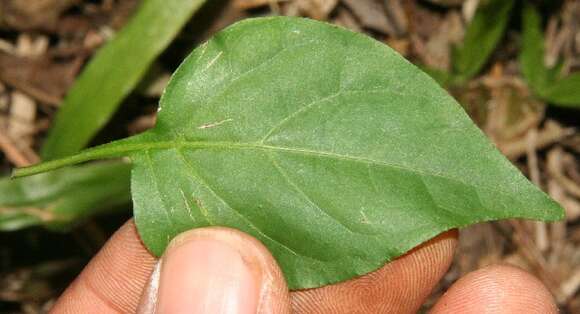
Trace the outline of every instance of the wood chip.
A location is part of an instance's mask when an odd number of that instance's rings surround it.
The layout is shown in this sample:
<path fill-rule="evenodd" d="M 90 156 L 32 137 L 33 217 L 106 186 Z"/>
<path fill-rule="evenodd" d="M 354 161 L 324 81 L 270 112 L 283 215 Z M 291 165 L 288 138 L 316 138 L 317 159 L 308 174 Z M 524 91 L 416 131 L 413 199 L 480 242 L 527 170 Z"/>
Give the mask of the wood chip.
<path fill-rule="evenodd" d="M 10 138 L 17 143 L 19 147 L 31 147 L 33 140 L 33 135 L 35 131 L 34 124 L 36 116 L 36 110 L 37 110 L 35 101 L 26 95 L 18 91 L 13 91 L 11 97 L 10 114 L 7 133 Z"/>
<path fill-rule="evenodd" d="M 302 13 L 314 19 L 322 20 L 326 20 L 330 14 L 336 6 L 339 0 L 295 0 L 296 4 Z"/>
<path fill-rule="evenodd" d="M 450 70 L 451 66 L 450 67 L 451 62 L 450 58 L 451 54 L 451 46 L 461 41 L 464 35 L 465 28 L 459 13 L 455 11 L 448 13 L 443 21 L 432 35 L 426 42 L 424 51 L 420 56 L 423 62 L 427 65 L 434 68 L 445 70 Z"/>
<path fill-rule="evenodd" d="M 337 10 L 336 16 L 334 20 L 333 19 L 333 23 L 338 25 L 349 29 L 356 32 L 362 32 L 362 30 L 356 19 L 351 12 L 351 11 L 343 7 L 339 7 Z"/>
<path fill-rule="evenodd" d="M 0 3 L 0 26 L 3 26 L 19 30 L 32 30 L 36 29 L 49 30 L 54 30 L 61 14 L 63 12 L 80 1 L 78 0 L 36 0 L 32 1 L 12 0 L 2 0 Z"/>
<path fill-rule="evenodd" d="M 19 56 L 24 57 L 33 58 L 41 56 L 45 54 L 48 48 L 49 40 L 47 36 L 38 36 L 33 38 L 32 36 L 26 33 L 21 33 L 18 37 L 15 48 L 14 53 Z"/>
<path fill-rule="evenodd" d="M 392 48 L 400 54 L 405 57 L 409 55 L 410 53 L 411 41 L 407 38 L 387 38 L 386 43 L 386 44 Z"/>
<path fill-rule="evenodd" d="M 386 11 L 387 16 L 394 30 L 394 35 L 398 37 L 405 35 L 408 31 L 408 25 L 409 25 L 407 17 L 400 0 L 383 0 Z"/>
<path fill-rule="evenodd" d="M 79 70 L 82 59 L 74 59 L 67 62 L 56 62 L 47 56 L 33 59 L 8 54 L 0 51 L 0 80 L 44 103 L 55 105 L 60 104 L 63 96 L 73 82 L 75 77 Z"/>
<path fill-rule="evenodd" d="M 564 281 L 560 286 L 559 303 L 565 303 L 569 299 L 575 295 L 580 289 L 580 267 L 576 271 Z"/>
<path fill-rule="evenodd" d="M 343 3 L 350 8 L 354 16 L 356 16 L 362 26 L 385 34 L 394 35 L 396 34 L 396 30 L 387 17 L 384 6 L 381 2 L 373 0 L 342 0 Z"/>

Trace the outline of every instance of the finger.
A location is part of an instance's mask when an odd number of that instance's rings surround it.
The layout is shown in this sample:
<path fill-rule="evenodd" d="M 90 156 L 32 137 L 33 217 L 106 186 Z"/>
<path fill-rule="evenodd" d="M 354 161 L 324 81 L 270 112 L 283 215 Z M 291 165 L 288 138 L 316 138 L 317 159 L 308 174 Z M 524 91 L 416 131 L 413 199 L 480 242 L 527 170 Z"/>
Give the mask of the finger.
<path fill-rule="evenodd" d="M 455 283 L 437 303 L 432 310 L 432 314 L 453 313 L 506 313 L 549 314 L 558 312 L 557 308 L 551 295 L 545 286 L 536 278 L 530 274 L 518 268 L 510 266 L 490 266 L 470 273 Z"/>
<path fill-rule="evenodd" d="M 401 257 L 374 272 L 349 281 L 316 289 L 312 289 L 293 292 L 291 296 L 294 310 L 298 313 L 415 313 L 428 295 L 450 266 L 457 243 L 457 231 L 453 230 L 442 234 L 418 247 Z"/>
<path fill-rule="evenodd" d="M 144 247 L 138 236 L 134 223 L 131 219 L 117 231 L 68 288 L 59 299 L 53 308 L 53 313 L 134 313 L 144 286 L 146 285 L 156 260 Z"/>
<path fill-rule="evenodd" d="M 150 285 L 151 289 L 144 294 L 139 313 L 252 313 L 290 313 L 289 293 L 281 271 L 271 254 L 259 241 L 239 231 L 227 228 L 211 227 L 188 231 L 174 238 L 160 261 L 160 271 L 154 273 Z"/>
<path fill-rule="evenodd" d="M 155 260 L 146 250 L 138 237 L 134 224 L 130 221 L 118 231 L 57 302 L 54 308 L 55 312 L 98 312 L 102 313 L 121 312 L 134 312 L 137 306 L 138 300 L 153 268 Z M 404 261 L 417 264 L 417 258 L 409 258 L 413 253 L 403 257 L 374 273 L 350 282 L 355 283 L 354 288 L 360 285 L 366 286 L 378 296 L 382 295 L 380 289 L 372 288 L 373 285 L 381 285 L 381 278 L 403 273 L 402 280 L 407 282 L 409 278 Z M 445 263 L 438 262 L 446 255 L 452 255 L 455 245 L 456 234 L 452 232 L 441 236 L 414 250 L 428 264 L 430 259 L 435 266 Z M 294 293 L 296 309 L 302 312 L 308 312 L 310 307 L 317 308 L 318 298 L 321 312 L 325 309 L 332 311 L 334 294 L 323 292 L 311 299 L 308 295 L 314 292 L 331 287 L 310 290 Z M 336 286 L 336 292 L 342 291 L 349 295 L 351 294 L 349 282 L 347 282 Z M 428 282 L 433 280 L 427 279 L 433 274 L 438 277 L 438 272 L 435 268 L 433 273 L 418 276 Z M 404 299 L 402 292 L 400 297 L 390 296 L 386 299 Z M 372 308 L 372 301 L 366 305 L 360 308 Z M 382 288 L 390 289 L 391 285 L 387 285 Z M 402 306 L 403 309 L 417 306 Z M 398 302 L 385 302 L 393 305 Z M 419 278 L 415 283 L 423 281 Z M 357 301 L 364 304 L 362 300 Z"/>

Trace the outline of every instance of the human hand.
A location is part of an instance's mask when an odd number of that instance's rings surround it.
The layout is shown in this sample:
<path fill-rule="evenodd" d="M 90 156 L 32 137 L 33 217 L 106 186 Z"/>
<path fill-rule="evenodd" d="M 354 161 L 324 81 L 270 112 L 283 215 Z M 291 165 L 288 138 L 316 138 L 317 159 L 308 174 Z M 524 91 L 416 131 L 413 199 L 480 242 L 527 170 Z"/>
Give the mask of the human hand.
<path fill-rule="evenodd" d="M 259 241 L 238 231 L 225 228 L 205 228 L 188 231 L 174 239 L 159 263 L 145 248 L 139 238 L 133 222 L 129 221 L 114 235 L 58 300 L 52 311 L 58 313 L 288 313 L 415 313 L 450 266 L 457 243 L 457 231 L 451 231 L 442 234 L 374 272 L 346 282 L 314 289 L 288 292 L 282 273 L 271 255 Z M 455 283 L 432 309 L 432 313 L 558 313 L 549 291 L 532 275 L 511 266 L 492 266 L 470 273 Z"/>

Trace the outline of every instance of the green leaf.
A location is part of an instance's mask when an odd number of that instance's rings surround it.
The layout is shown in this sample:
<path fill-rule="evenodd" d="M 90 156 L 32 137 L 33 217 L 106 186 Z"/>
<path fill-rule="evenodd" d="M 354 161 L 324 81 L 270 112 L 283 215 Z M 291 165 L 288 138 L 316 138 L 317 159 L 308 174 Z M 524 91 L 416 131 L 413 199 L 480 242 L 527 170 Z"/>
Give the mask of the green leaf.
<path fill-rule="evenodd" d="M 542 90 L 540 96 L 551 103 L 564 107 L 580 107 L 580 73 L 575 73 L 556 81 L 551 83 Z"/>
<path fill-rule="evenodd" d="M 122 101 L 133 89 L 144 75 L 152 62 L 168 45 L 191 16 L 205 1 L 201 0 L 144 0 L 129 23 L 107 44 L 99 50 L 72 87 L 60 109 L 42 150 L 42 158 L 53 159 L 74 153 L 83 148 L 100 129 L 107 123 Z"/>
<path fill-rule="evenodd" d="M 522 38 L 522 50 L 519 57 L 521 72 L 532 90 L 541 98 L 553 104 L 568 107 L 576 107 L 580 106 L 580 73 L 575 73 L 564 78 L 560 79 L 561 63 L 552 69 L 548 69 L 544 64 L 544 42 L 540 15 L 534 7 L 530 4 L 526 4 L 523 11 L 522 26 L 523 31 Z"/>
<path fill-rule="evenodd" d="M 454 49 L 453 54 L 453 67 L 455 72 L 465 81 L 476 75 L 486 63 L 488 59 L 503 36 L 509 20 L 511 10 L 515 1 L 513 0 L 492 0 L 487 3 L 480 6 L 477 10 L 467 30 L 462 44 Z"/>
<path fill-rule="evenodd" d="M 541 23 L 541 18 L 535 8 L 530 4 L 525 4 L 522 15 L 522 46 L 519 61 L 522 74 L 532 89 L 540 93 L 548 85 L 548 71 L 544 63 L 544 42 Z"/>
<path fill-rule="evenodd" d="M 548 82 L 554 82 L 560 79 L 562 75 L 562 71 L 564 64 L 563 60 L 559 60 L 552 68 L 549 68 L 545 71 L 547 71 L 546 77 Z"/>
<path fill-rule="evenodd" d="M 290 287 L 294 289 L 316 287 L 344 280 L 372 271 L 421 243 L 446 230 L 479 222 L 514 217 L 550 220 L 562 219 L 564 213 L 558 205 L 527 180 L 489 142 L 456 102 L 433 80 L 388 47 L 363 35 L 323 23 L 299 18 L 277 17 L 246 20 L 228 28 L 194 51 L 175 72 L 161 100 L 157 126 L 141 135 L 84 151 L 74 156 L 18 170 L 14 175 L 25 175 L 91 159 L 128 155 L 133 160 L 132 185 L 135 220 L 144 243 L 157 255 L 161 254 L 170 240 L 179 233 L 190 228 L 214 225 L 233 227 L 255 236 L 267 246 L 280 264 Z"/>
<path fill-rule="evenodd" d="M 0 179 L 0 231 L 11 231 L 34 225 L 41 225 L 56 230 L 65 230 L 90 216 L 122 206 L 130 203 L 129 183 L 130 173 L 130 164 L 118 162 L 107 162 L 75 167 L 18 179 Z"/>
<path fill-rule="evenodd" d="M 453 83 L 454 78 L 452 74 L 452 73 L 439 69 L 431 67 L 419 65 L 419 68 L 433 78 L 440 86 L 444 88 Z"/>

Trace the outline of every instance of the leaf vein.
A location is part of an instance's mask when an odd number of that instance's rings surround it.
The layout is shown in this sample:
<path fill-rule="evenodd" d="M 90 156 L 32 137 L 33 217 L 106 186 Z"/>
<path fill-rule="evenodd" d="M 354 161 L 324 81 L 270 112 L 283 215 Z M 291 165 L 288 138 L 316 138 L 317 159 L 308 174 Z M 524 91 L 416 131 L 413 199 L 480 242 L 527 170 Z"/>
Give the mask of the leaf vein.
<path fill-rule="evenodd" d="M 290 178 L 286 172 L 276 160 L 274 156 L 269 152 L 265 154 L 279 173 L 291 187 L 292 187 L 309 203 L 318 209 L 322 213 L 341 226 L 351 233 L 361 233 L 351 229 L 351 227 L 346 224 L 342 222 L 337 218 L 332 215 L 326 210 L 313 201 L 311 197 Z"/>
<path fill-rule="evenodd" d="M 274 53 L 270 57 L 265 59 L 260 63 L 250 68 L 228 81 L 224 83 L 225 87 L 220 91 L 217 94 L 211 95 L 207 98 L 208 105 L 214 102 L 212 101 L 224 94 L 238 81 L 248 76 L 278 59 L 280 57 L 286 52 L 292 49 L 303 47 L 316 42 L 315 40 L 310 40 L 300 44 L 287 46 Z M 208 87 L 209 90 L 214 89 L 220 84 L 216 84 Z"/>
<path fill-rule="evenodd" d="M 175 225 L 171 218 L 171 213 L 169 213 L 166 203 L 161 194 L 161 192 L 158 185 L 158 179 L 157 175 L 154 170 L 153 163 L 150 155 L 149 150 L 145 150 L 146 163 L 149 169 L 149 173 L 150 173 L 152 178 L 153 184 L 157 193 L 156 193 L 163 206 L 163 212 L 165 215 L 167 220 L 171 226 Z"/>
<path fill-rule="evenodd" d="M 315 100 L 301 107 L 292 113 L 281 120 L 267 132 L 265 136 L 258 142 L 263 145 L 267 140 L 284 126 L 298 116 L 309 111 L 317 105 L 321 103 L 343 95 L 351 94 L 366 93 L 390 93 L 394 92 L 383 89 L 371 89 L 367 90 L 340 90 L 332 94 Z"/>
<path fill-rule="evenodd" d="M 289 247 L 279 241 L 272 238 L 263 232 L 259 227 L 255 225 L 239 211 L 233 207 L 222 197 L 204 180 L 200 177 L 195 174 L 194 168 L 185 157 L 181 149 L 176 147 L 175 150 L 180 159 L 182 159 L 188 170 L 188 172 L 198 183 L 206 188 L 206 189 L 226 206 L 229 208 L 244 221 L 246 222 L 249 227 L 253 229 L 265 238 L 273 242 L 278 244 L 292 254 L 296 256 L 301 256 L 311 258 L 303 255 L 299 254 Z"/>

